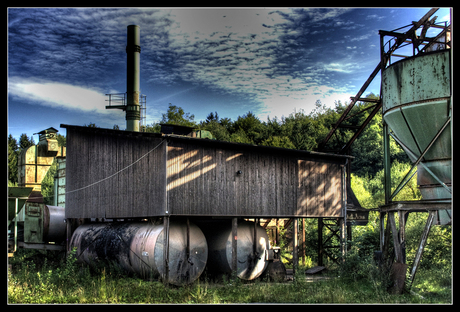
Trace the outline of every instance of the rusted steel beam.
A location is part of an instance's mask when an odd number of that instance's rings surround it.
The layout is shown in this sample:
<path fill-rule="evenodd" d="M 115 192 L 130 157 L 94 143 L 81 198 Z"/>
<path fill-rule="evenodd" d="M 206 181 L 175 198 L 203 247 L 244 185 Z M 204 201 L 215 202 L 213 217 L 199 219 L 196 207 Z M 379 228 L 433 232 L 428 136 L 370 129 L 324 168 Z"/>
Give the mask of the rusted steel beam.
<path fill-rule="evenodd" d="M 373 71 L 367 80 L 358 92 L 352 101 L 336 123 L 330 131 L 324 140 L 320 145 L 318 149 L 319 151 L 323 150 L 327 143 L 330 139 L 339 126 L 347 116 L 348 114 L 354 106 L 357 101 L 361 96 L 373 80 L 380 70 L 381 68 L 381 63 L 379 63 Z"/>
<path fill-rule="evenodd" d="M 342 150 L 343 151 L 347 151 L 357 138 L 362 132 L 369 123 L 380 109 L 382 107 L 382 103 L 380 100 L 380 103 L 375 106 L 373 110 L 360 127 L 359 129 L 348 142 Z"/>

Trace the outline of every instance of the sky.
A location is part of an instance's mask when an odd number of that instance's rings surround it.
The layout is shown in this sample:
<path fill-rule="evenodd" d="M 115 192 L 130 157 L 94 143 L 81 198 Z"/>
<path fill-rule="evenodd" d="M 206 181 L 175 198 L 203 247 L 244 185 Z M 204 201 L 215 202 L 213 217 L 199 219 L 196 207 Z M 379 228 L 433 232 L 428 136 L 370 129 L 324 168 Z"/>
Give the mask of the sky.
<path fill-rule="evenodd" d="M 140 59 L 140 87 L 147 100 L 146 124 L 159 122 L 171 103 L 195 115 L 195 121 L 205 120 L 209 113 L 217 111 L 220 117 L 227 117 L 234 120 L 250 111 L 264 121 L 270 118 L 286 116 L 302 109 L 308 114 L 315 106 L 317 100 L 329 107 L 334 107 L 336 101 L 346 102 L 356 94 L 379 62 L 379 30 L 392 30 L 419 20 L 431 8 L 259 8 L 8 8 L 8 133 L 17 138 L 24 132 L 29 136 L 52 126 L 65 136 L 65 130 L 59 124 L 83 125 L 93 123 L 102 128 L 112 128 L 116 123 L 122 129 L 126 128 L 125 114 L 120 110 L 106 110 L 107 93 L 126 93 L 126 41 L 127 25 L 140 25 L 141 54 Z M 450 8 L 441 8 L 436 12 L 437 22 L 450 21 Z M 379 75 L 364 93 L 379 93 L 380 83 Z"/>

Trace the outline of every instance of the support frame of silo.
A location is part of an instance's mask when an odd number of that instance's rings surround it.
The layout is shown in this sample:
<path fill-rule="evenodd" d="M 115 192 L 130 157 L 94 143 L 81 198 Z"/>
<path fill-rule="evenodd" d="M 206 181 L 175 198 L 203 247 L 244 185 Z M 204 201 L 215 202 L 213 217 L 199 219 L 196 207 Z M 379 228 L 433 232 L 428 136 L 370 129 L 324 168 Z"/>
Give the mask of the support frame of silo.
<path fill-rule="evenodd" d="M 447 49 L 451 47 L 450 35 L 451 26 L 444 22 L 444 26 L 435 24 L 436 17 L 431 17 L 440 8 L 432 8 L 418 21 L 391 31 L 379 30 L 380 40 L 381 58 L 379 63 L 358 92 L 356 96 L 351 98 L 351 102 L 339 119 L 334 125 L 324 140 L 319 146 L 318 150 L 342 154 L 350 154 L 350 147 L 382 106 L 381 91 L 378 99 L 374 100 L 376 104 L 370 107 L 365 108 L 365 110 L 373 109 L 364 123 L 356 126 L 344 125 L 346 120 L 364 111 L 348 116 L 352 109 L 358 101 L 368 101 L 361 97 L 379 72 L 383 72 L 387 65 L 392 63 L 392 57 L 403 58 L 408 58 L 428 51 L 436 46 Z M 406 202 L 392 200 L 414 175 L 413 169 L 420 163 L 427 169 L 420 161 L 426 151 L 421 154 L 417 161 L 406 176 L 399 184 L 395 192 L 391 192 L 390 136 L 408 151 L 397 138 L 391 134 L 388 126 L 383 120 L 384 144 L 384 174 L 385 204 L 379 207 L 380 215 L 380 250 L 384 255 L 388 253 L 389 241 L 384 239 L 393 231 L 393 242 L 396 246 L 395 256 L 401 263 L 405 262 L 405 226 L 409 212 L 429 212 L 425 227 L 421 237 L 409 280 L 409 290 L 413 282 L 436 212 L 440 210 L 451 209 L 452 204 L 451 200 L 426 201 L 426 200 Z M 339 128 L 347 128 L 351 130 L 355 130 L 355 134 L 338 150 L 327 149 L 327 144 Z M 412 55 L 405 55 L 393 53 L 398 49 L 412 44 Z M 441 32 L 434 37 L 426 37 L 427 30 L 431 27 L 441 29 Z M 450 121 L 450 117 L 432 141 L 434 142 Z M 399 232 L 395 220 L 395 211 L 399 217 Z M 449 189 L 439 178 L 434 177 L 443 187 Z M 384 39 L 385 36 L 393 37 L 385 43 Z M 401 33 L 401 29 L 411 27 L 406 31 Z M 415 32 L 421 28 L 420 36 Z M 387 225 L 385 229 L 385 217 L 387 217 Z M 427 150 L 432 146 L 431 142 Z"/>
<path fill-rule="evenodd" d="M 428 214 L 424 229 L 421 235 L 410 273 L 408 282 L 404 285 L 399 285 L 399 292 L 406 286 L 409 291 L 415 278 L 428 237 L 438 211 L 443 210 L 448 210 L 452 208 L 452 199 L 405 201 L 392 201 L 416 173 L 419 163 L 428 172 L 452 195 L 452 191 L 425 165 L 421 162 L 423 158 L 450 123 L 451 118 L 450 113 L 447 120 L 432 139 L 425 149 L 418 155 L 412 151 L 392 133 L 388 124 L 383 120 L 384 189 L 385 199 L 385 204 L 379 207 L 380 217 L 380 250 L 382 259 L 379 264 L 388 270 L 395 265 L 400 265 L 405 269 L 400 272 L 405 280 L 406 266 L 406 233 L 405 229 L 409 212 L 424 212 Z M 436 18 L 429 19 L 439 8 L 432 8 L 418 22 L 402 27 L 396 30 L 412 26 L 407 32 L 401 33 L 393 31 L 389 32 L 380 30 L 381 54 L 380 68 L 382 72 L 391 62 L 391 56 L 406 58 L 428 51 L 426 50 L 434 44 L 444 44 L 444 48 L 450 47 L 450 42 L 447 41 L 447 33 L 452 29 L 450 25 L 441 26 L 433 24 Z M 391 190 L 391 164 L 390 141 L 392 137 L 408 154 L 416 160 L 410 169 L 398 184 L 394 191 Z M 398 48 L 413 44 L 412 55 L 407 56 L 394 53 Z M 430 27 L 442 28 L 441 32 L 434 38 L 425 38 L 426 31 Z M 387 41 L 389 50 L 385 52 L 385 36 L 394 37 Z M 392 240 L 394 253 L 389 255 L 389 248 Z M 420 36 L 415 32 L 423 26 Z M 396 226 L 396 213 L 398 217 L 398 226 Z M 444 36 L 444 41 L 439 39 Z M 394 40 L 393 46 L 390 41 Z"/>

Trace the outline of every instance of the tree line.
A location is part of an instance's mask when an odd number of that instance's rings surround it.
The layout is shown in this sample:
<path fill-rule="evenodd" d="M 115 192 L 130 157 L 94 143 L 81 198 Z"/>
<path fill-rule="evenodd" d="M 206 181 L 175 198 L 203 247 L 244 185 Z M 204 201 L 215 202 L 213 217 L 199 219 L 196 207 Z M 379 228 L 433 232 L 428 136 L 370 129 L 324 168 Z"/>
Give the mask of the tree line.
<path fill-rule="evenodd" d="M 318 100 L 315 104 L 315 108 L 308 114 L 302 109 L 292 113 L 288 116 L 269 118 L 265 121 L 259 119 L 253 112 L 249 111 L 235 120 L 225 117 L 221 118 L 217 111 L 209 113 L 206 119 L 197 123 L 193 114 L 187 113 L 180 107 L 170 104 L 166 113 L 162 114 L 162 120 L 158 123 L 154 123 L 145 127 L 145 132 L 160 132 L 160 124 L 173 124 L 193 127 L 197 129 L 210 131 L 217 140 L 233 142 L 312 151 L 316 150 L 347 107 L 348 103 L 335 102 L 335 108 L 327 107 Z M 382 115 L 379 111 L 351 147 L 350 154 L 355 157 L 352 162 L 352 172 L 358 176 L 363 177 L 367 176 L 373 178 L 383 167 L 383 142 Z M 340 128 L 328 143 L 332 149 L 343 146 L 354 133 L 350 129 Z M 396 160 L 401 163 L 406 163 L 410 161 L 404 152 L 393 140 L 391 145 L 392 161 Z M 348 125 L 359 125 L 368 117 L 370 109 L 347 120 Z M 365 102 L 357 102 L 349 115 L 352 115 L 369 107 L 373 103 Z M 379 97 L 371 93 L 366 98 L 375 99 Z"/>
<path fill-rule="evenodd" d="M 259 119 L 253 112 L 249 111 L 233 120 L 226 117 L 220 117 L 217 111 L 210 112 L 205 120 L 196 123 L 194 114 L 187 112 L 182 108 L 170 103 L 167 112 L 163 114 L 160 122 L 147 125 L 143 131 L 160 133 L 160 124 L 173 124 L 193 127 L 197 129 L 210 131 L 215 139 L 225 141 L 311 151 L 316 150 L 347 107 L 348 103 L 335 102 L 335 107 L 327 107 L 318 100 L 315 104 L 315 108 L 308 114 L 302 109 L 293 112 L 287 116 L 270 118 L 264 121 Z M 368 198 L 378 194 L 381 189 L 377 187 L 383 178 L 383 160 L 382 115 L 379 111 L 351 147 L 350 154 L 354 156 L 351 169 L 357 184 L 362 184 L 366 187 L 363 198 Z M 14 185 L 17 181 L 17 160 L 20 153 L 23 149 L 35 144 L 33 137 L 22 134 L 18 143 L 10 134 L 8 138 L 8 165 L 9 181 Z M 373 103 L 365 102 L 357 102 L 350 113 L 351 118 L 347 120 L 349 125 L 362 124 L 369 114 L 371 110 L 364 110 Z M 404 171 L 409 164 L 409 160 L 404 152 L 393 140 L 391 146 L 392 159 L 397 165 L 394 170 Z M 339 128 L 329 142 L 329 147 L 332 149 L 343 146 L 354 133 L 348 128 Z M 65 146 L 65 137 L 58 134 L 58 143 Z M 367 202 L 370 206 L 381 202 L 379 194 L 377 199 Z M 377 99 L 376 95 L 369 93 L 366 98 Z M 93 122 L 84 126 L 97 127 Z M 113 129 L 119 129 L 119 125 L 115 125 Z M 366 183 L 366 181 L 373 181 L 373 183 Z M 363 111 L 360 115 L 355 113 Z M 395 176 L 400 176 L 395 171 Z"/>

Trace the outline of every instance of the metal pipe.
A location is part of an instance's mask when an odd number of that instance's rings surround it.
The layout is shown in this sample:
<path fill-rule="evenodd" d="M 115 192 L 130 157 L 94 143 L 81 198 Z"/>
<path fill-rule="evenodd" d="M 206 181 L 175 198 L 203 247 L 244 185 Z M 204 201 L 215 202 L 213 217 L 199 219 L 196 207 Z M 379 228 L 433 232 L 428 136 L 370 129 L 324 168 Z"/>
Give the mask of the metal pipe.
<path fill-rule="evenodd" d="M 139 131 L 140 111 L 139 97 L 140 93 L 140 54 L 141 50 L 140 43 L 140 27 L 137 25 L 129 25 L 127 28 L 127 44 L 126 48 L 127 58 L 127 96 L 126 119 L 127 124 L 126 130 L 131 131 Z"/>

